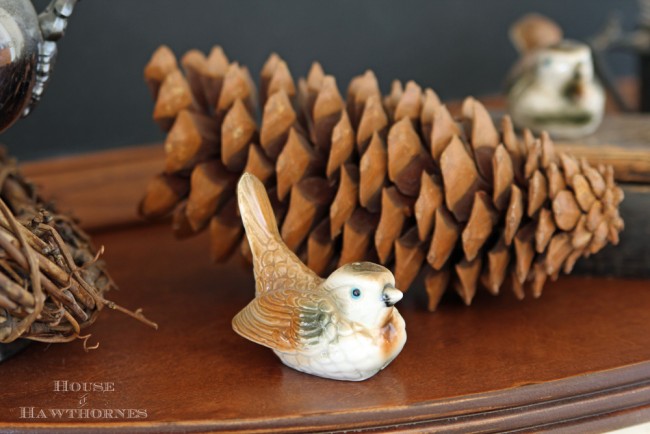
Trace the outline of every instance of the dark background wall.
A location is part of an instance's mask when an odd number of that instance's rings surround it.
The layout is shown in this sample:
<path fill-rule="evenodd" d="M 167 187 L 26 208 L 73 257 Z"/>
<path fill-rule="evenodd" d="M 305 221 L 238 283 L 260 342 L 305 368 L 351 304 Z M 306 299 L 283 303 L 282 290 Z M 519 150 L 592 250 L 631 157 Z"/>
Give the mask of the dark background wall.
<path fill-rule="evenodd" d="M 350 78 L 369 68 L 374 69 L 385 91 L 393 79 L 414 80 L 437 91 L 442 98 L 457 98 L 472 94 L 477 96 L 498 92 L 516 54 L 507 37 L 508 26 L 525 12 L 538 11 L 558 21 L 569 38 L 584 39 L 598 32 L 611 12 L 618 11 L 627 29 L 633 26 L 637 13 L 636 0 L 482 0 L 355 0 L 256 0 L 113 0 L 109 1 L 85 0 L 78 4 L 65 37 L 59 45 L 60 53 L 52 82 L 41 104 L 34 113 L 0 136 L 0 142 L 7 144 L 14 155 L 24 160 L 161 141 L 162 135 L 151 120 L 152 103 L 142 79 L 142 70 L 156 46 L 166 43 L 179 55 L 193 47 L 208 52 L 213 44 L 222 44 L 229 58 L 247 65 L 255 76 L 270 52 L 277 51 L 287 62 L 295 78 L 305 75 L 312 61 L 319 60 L 327 72 L 334 75 L 344 91 Z M 612 60 L 618 74 L 630 74 L 635 69 L 632 60 L 617 54 Z M 34 2 L 39 10 L 48 2 L 39 0 Z"/>

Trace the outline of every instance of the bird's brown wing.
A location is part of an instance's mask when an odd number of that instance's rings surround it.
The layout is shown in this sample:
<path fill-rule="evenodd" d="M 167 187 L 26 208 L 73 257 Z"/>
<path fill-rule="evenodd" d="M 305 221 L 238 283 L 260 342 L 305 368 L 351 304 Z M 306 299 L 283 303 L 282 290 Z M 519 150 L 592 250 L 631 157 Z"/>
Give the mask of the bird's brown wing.
<path fill-rule="evenodd" d="M 275 350 L 286 352 L 291 352 L 303 350 L 320 342 L 324 339 L 330 341 L 336 337 L 336 327 L 338 322 L 334 303 L 327 294 L 297 291 L 289 289 L 279 289 L 257 297 L 235 316 L 232 322 L 233 328 L 240 335 L 252 341 Z"/>
<path fill-rule="evenodd" d="M 264 186 L 258 179 L 249 173 L 245 173 L 241 178 L 238 185 L 238 201 L 241 215 L 253 256 L 256 285 L 256 295 L 280 289 L 299 289 L 303 291 L 311 291 L 318 287 L 323 280 L 301 262 L 299 258 L 284 244 L 279 233 L 273 210 Z"/>

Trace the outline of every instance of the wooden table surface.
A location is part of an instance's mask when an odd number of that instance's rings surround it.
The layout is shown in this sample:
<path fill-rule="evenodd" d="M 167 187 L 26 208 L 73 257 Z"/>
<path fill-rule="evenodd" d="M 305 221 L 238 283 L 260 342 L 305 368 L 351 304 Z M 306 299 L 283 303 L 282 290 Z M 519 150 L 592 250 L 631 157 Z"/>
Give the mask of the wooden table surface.
<path fill-rule="evenodd" d="M 230 327 L 231 319 L 253 296 L 252 274 L 237 263 L 213 267 L 206 256 L 206 236 L 178 243 L 163 225 L 115 230 L 97 234 L 96 241 L 107 246 L 106 259 L 121 289 L 110 296 L 125 307 L 145 307 L 146 314 L 160 324 L 159 332 L 151 330 L 116 312 L 104 312 L 91 331 L 90 344 L 100 342 L 99 349 L 84 354 L 81 342 L 51 346 L 36 344 L 0 366 L 3 387 L 0 397 L 0 422 L 12 428 L 72 428 L 84 431 L 93 428 L 119 431 L 230 430 L 270 429 L 281 432 L 361 428 L 438 428 L 446 432 L 496 430 L 537 427 L 560 421 L 572 424 L 574 419 L 621 415 L 624 419 L 602 419 L 599 428 L 650 420 L 650 293 L 647 282 L 566 277 L 547 287 L 541 299 L 516 300 L 509 292 L 497 298 L 483 292 L 469 309 L 454 299 L 446 300 L 435 315 L 423 310 L 422 293 L 414 290 L 399 307 L 407 322 L 408 342 L 401 355 L 383 372 L 363 383 L 340 382 L 312 377 L 284 367 L 269 350 L 238 337 Z M 62 408 L 115 409 L 146 409 L 147 419 L 52 419 L 49 410 Z M 112 382 L 115 392 L 89 392 L 86 407 L 80 407 L 83 393 L 55 392 L 55 381 Z M 21 419 L 21 407 L 44 409 L 48 419 Z"/>
<path fill-rule="evenodd" d="M 231 317 L 253 297 L 253 275 L 237 261 L 216 267 L 208 260 L 206 235 L 183 241 L 174 240 L 167 225 L 145 225 L 136 222 L 135 205 L 149 176 L 161 166 L 150 158 L 160 152 L 146 148 L 27 165 L 26 169 L 64 209 L 73 208 L 93 233 L 97 244 L 105 244 L 108 266 L 121 289 L 108 296 L 125 307 L 140 308 L 161 326 L 156 332 L 114 311 L 104 311 L 90 331 L 89 345 L 100 342 L 99 349 L 85 353 L 81 342 L 59 345 L 32 344 L 26 351 L 0 365 L 0 430 L 152 432 L 251 431 L 289 432 L 351 429 L 458 432 L 550 429 L 562 432 L 594 432 L 650 421 L 650 281 L 565 276 L 546 287 L 542 298 L 517 301 L 508 290 L 497 298 L 481 292 L 471 307 L 465 307 L 455 298 L 445 299 L 436 314 L 426 312 L 422 288 L 410 291 L 398 306 L 407 322 L 408 341 L 403 352 L 386 370 L 364 383 L 348 383 L 316 378 L 285 368 L 270 351 L 238 337 L 230 327 Z M 85 382 L 111 391 L 60 391 L 65 380 L 71 389 Z"/>

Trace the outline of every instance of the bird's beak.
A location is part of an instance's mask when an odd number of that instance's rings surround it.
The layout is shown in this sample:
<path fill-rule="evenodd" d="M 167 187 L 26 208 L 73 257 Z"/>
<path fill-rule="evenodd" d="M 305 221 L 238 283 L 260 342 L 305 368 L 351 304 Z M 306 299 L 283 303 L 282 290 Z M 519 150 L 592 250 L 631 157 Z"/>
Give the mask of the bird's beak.
<path fill-rule="evenodd" d="M 581 98 L 585 95 L 586 91 L 586 88 L 585 81 L 581 79 L 577 83 L 575 91 L 575 95 L 577 98 Z"/>
<path fill-rule="evenodd" d="M 391 286 L 384 287 L 382 299 L 385 303 L 387 307 L 391 307 L 402 299 L 403 293 L 399 290 Z"/>

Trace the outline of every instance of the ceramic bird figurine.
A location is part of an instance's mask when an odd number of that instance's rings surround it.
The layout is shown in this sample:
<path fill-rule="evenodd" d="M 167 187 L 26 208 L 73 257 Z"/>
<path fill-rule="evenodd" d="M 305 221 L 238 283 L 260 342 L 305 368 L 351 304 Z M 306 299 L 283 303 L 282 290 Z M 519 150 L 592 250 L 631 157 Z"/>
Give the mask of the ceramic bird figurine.
<path fill-rule="evenodd" d="M 395 278 L 387 268 L 368 262 L 357 262 L 342 266 L 324 280 L 316 275 L 286 246 L 280 236 L 270 202 L 263 184 L 253 175 L 246 173 L 240 179 L 237 191 L 240 213 L 252 252 L 256 285 L 256 296 L 232 321 L 233 329 L 243 337 L 272 349 L 284 364 L 299 371 L 331 379 L 357 381 L 365 380 L 387 366 L 401 351 L 406 341 L 405 321 L 394 306 L 402 297 L 402 292 L 395 288 Z"/>
<path fill-rule="evenodd" d="M 555 23 L 538 15 L 531 15 L 519 20 L 511 30 L 511 38 L 515 46 L 520 52 L 521 58 L 512 70 L 508 82 L 508 104 L 511 117 L 516 126 L 520 128 L 529 128 L 537 133 L 546 131 L 555 138 L 575 138 L 589 134 L 596 130 L 603 117 L 605 101 L 605 92 L 599 80 L 595 77 L 591 51 L 586 44 L 569 40 L 563 40 L 561 31 Z"/>

